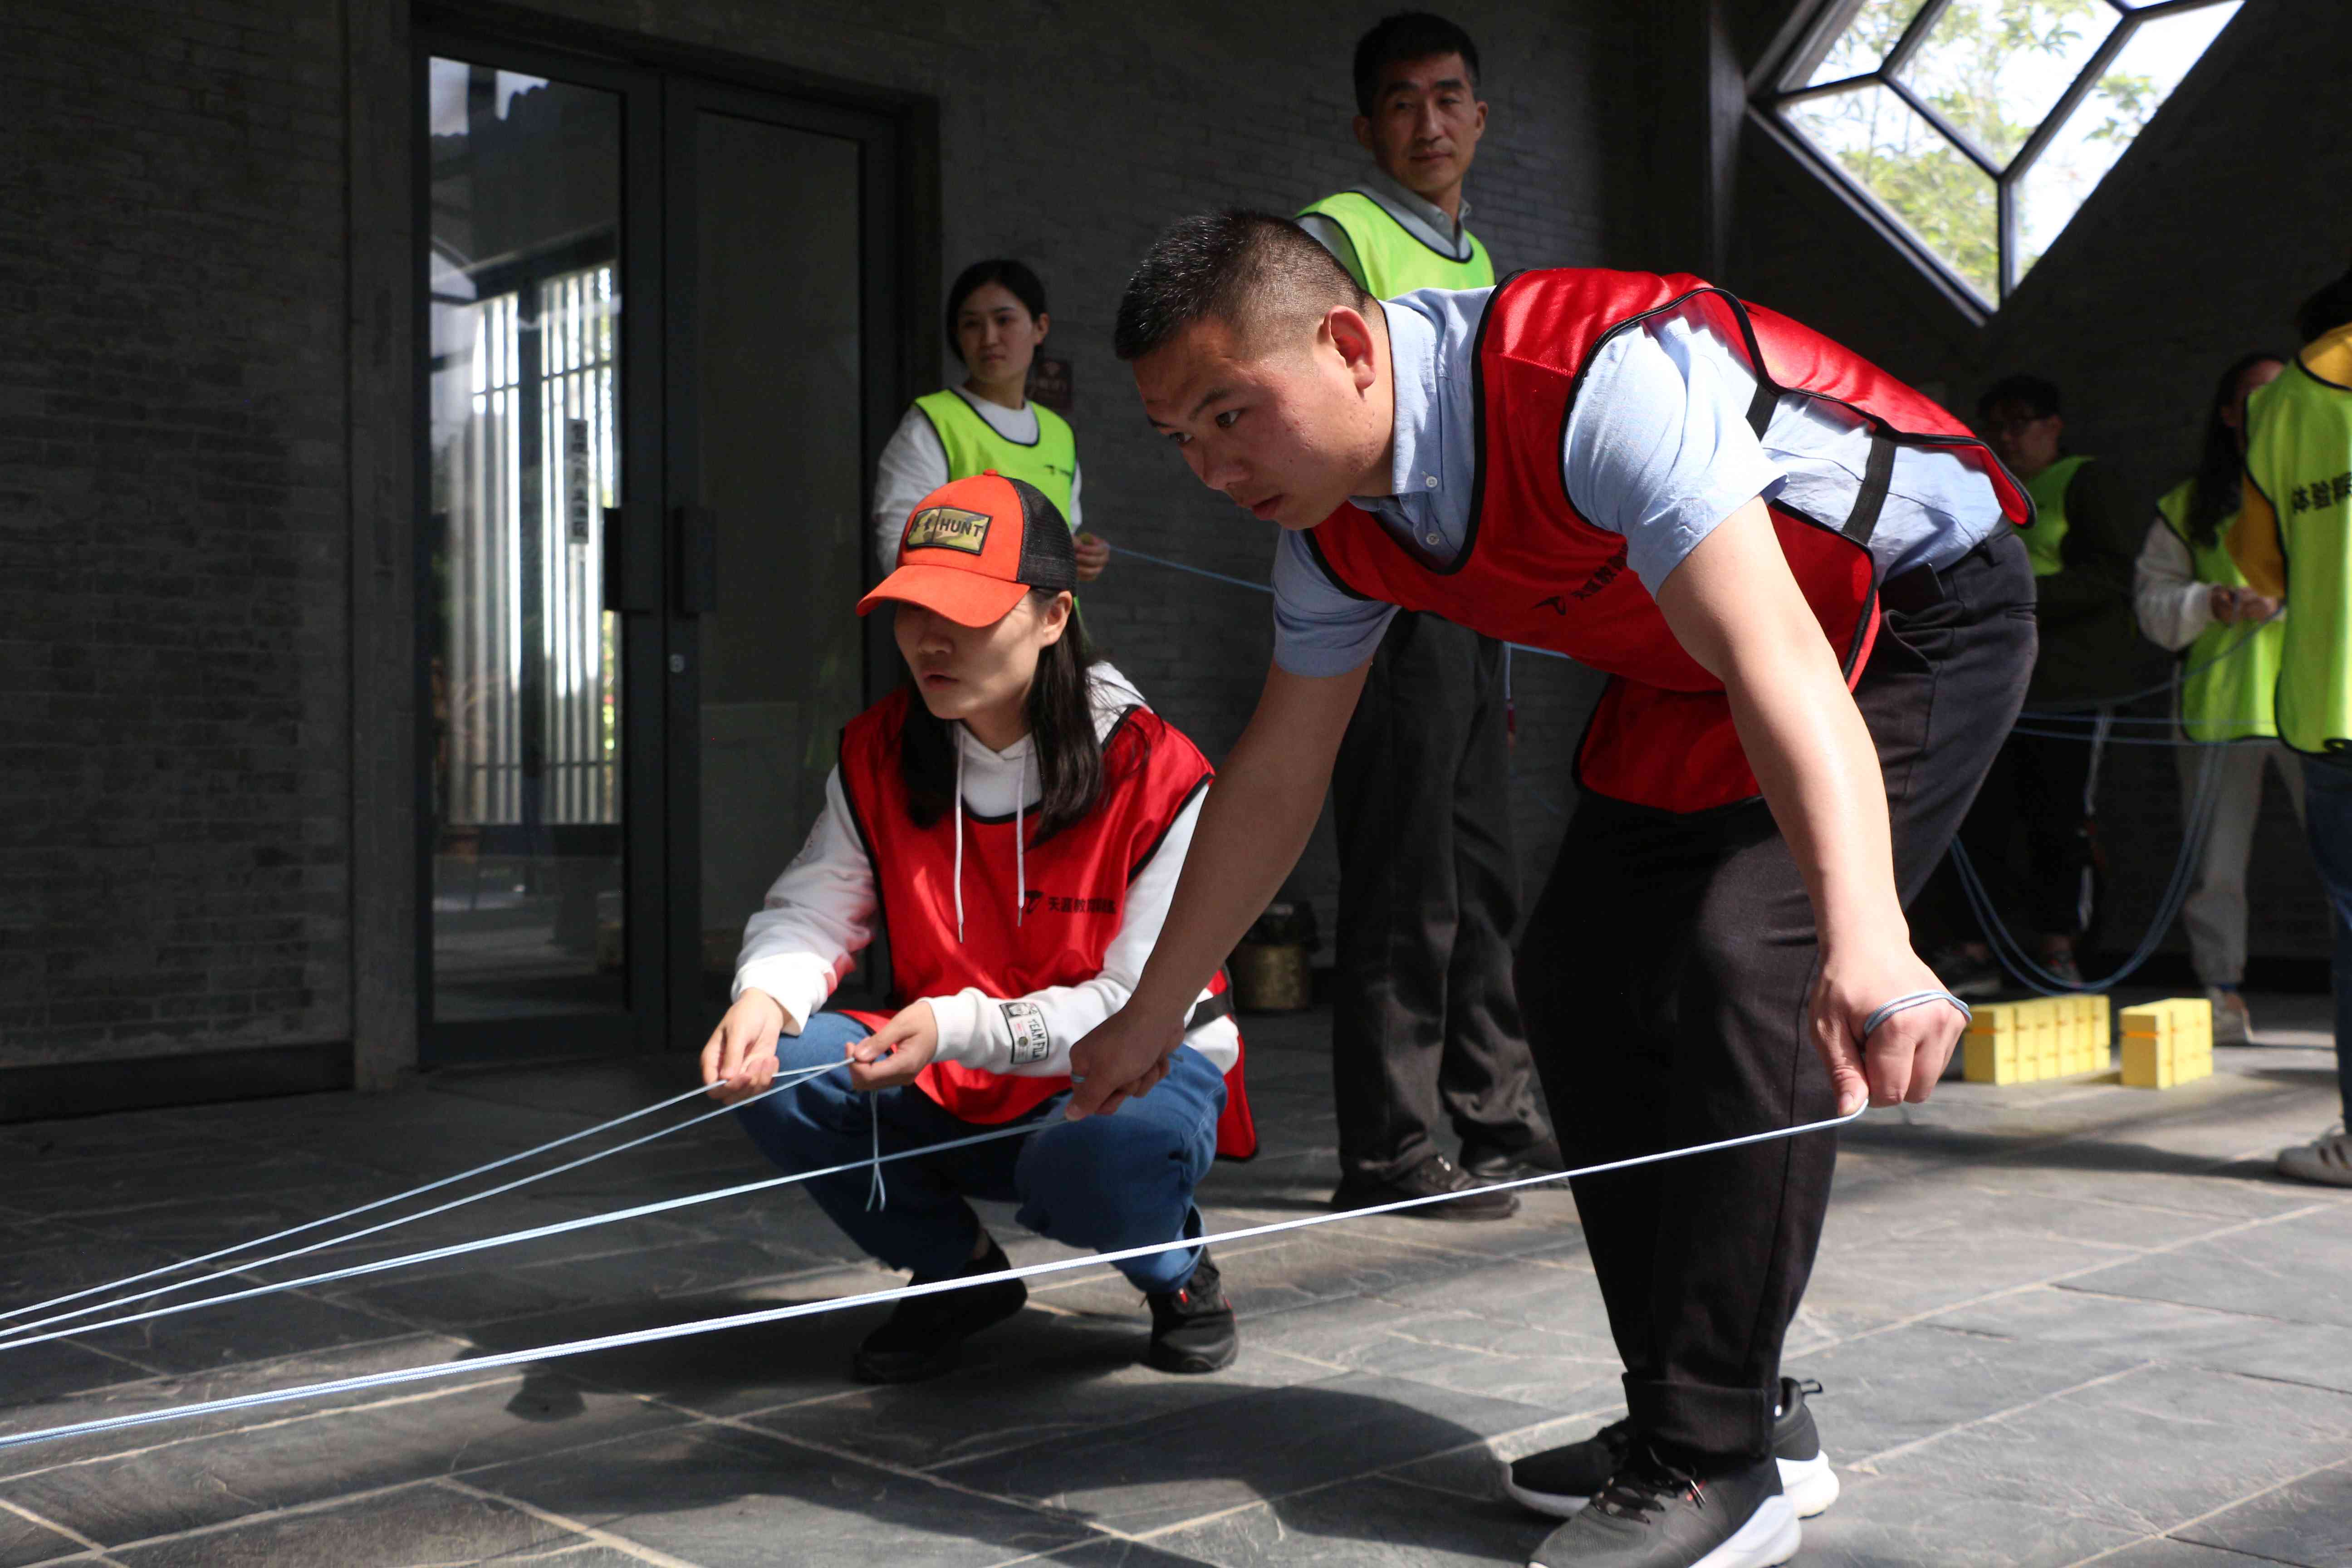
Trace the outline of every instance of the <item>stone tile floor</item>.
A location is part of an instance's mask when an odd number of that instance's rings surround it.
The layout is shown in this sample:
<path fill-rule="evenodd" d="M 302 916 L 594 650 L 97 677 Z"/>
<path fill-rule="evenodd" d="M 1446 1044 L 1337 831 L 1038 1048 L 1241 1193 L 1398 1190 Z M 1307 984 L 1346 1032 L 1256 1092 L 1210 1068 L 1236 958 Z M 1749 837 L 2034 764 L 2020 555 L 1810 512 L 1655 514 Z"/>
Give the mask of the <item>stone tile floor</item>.
<path fill-rule="evenodd" d="M 1462 1226 L 1397 1217 L 1339 1225 L 1220 1249 L 1244 1321 L 1244 1355 L 1222 1376 L 1170 1380 L 1134 1363 L 1147 1320 L 1135 1295 L 1106 1269 L 1053 1276 L 945 1382 L 877 1391 L 846 1381 L 845 1358 L 879 1308 L 0 1453 L 0 1563 L 362 1568 L 470 1564 L 1069 1564 L 1519 1563 L 1548 1529 L 1496 1498 L 1497 1461 L 1580 1435 L 1619 1412 L 1615 1363 L 1568 1193 L 1543 1189 L 1510 1224 Z M 2221 1053 L 2216 1079 L 2158 1096 L 2092 1079 L 2000 1090 L 1948 1082 L 1927 1108 L 1874 1114 L 1845 1136 L 1836 1205 L 1788 1370 L 1823 1382 L 1817 1412 L 1846 1493 L 1807 1533 L 1802 1563 L 2220 1568 L 2352 1566 L 2352 1194 L 2274 1180 L 2268 1157 L 2334 1117 L 2324 1001 L 2263 998 L 2263 1047 Z M 803 1196 L 759 1195 L 0 1353 L 0 1432 L 36 1427 L 879 1288 Z M 394 1095 L 318 1097 L 0 1129 L 0 1310 L 184 1258 L 542 1142 L 675 1091 L 684 1058 L 440 1075 Z M 261 1272 L 274 1279 L 766 1175 L 725 1121 L 445 1215 Z M 1322 1017 L 1252 1021 L 1251 1084 L 1267 1148 L 1253 1164 L 1219 1167 L 1203 1191 L 1213 1229 L 1320 1211 L 1334 1173 Z M 1057 1253 L 989 1213 L 1019 1261 Z"/>

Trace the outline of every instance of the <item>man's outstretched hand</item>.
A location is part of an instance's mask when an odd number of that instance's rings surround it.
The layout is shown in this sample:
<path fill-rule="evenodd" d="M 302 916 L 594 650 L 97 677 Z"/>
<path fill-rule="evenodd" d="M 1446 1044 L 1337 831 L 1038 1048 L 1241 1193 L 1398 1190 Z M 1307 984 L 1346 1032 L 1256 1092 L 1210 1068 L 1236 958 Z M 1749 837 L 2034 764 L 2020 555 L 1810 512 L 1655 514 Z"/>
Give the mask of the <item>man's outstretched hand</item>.
<path fill-rule="evenodd" d="M 1065 1113 L 1068 1120 L 1113 1113 L 1125 1100 L 1144 1095 L 1167 1075 L 1167 1062 L 1182 1040 L 1182 1016 L 1164 1024 L 1147 1019 L 1130 1004 L 1087 1035 L 1072 1048 L 1071 1068 L 1076 1085 Z"/>
<path fill-rule="evenodd" d="M 1883 1003 L 1917 992 L 1943 989 L 1943 983 L 1910 950 L 1906 940 L 1877 942 L 1875 952 L 1826 959 L 1810 1000 L 1813 1042 L 1831 1077 L 1840 1116 L 1864 1107 L 1924 1102 L 1929 1098 L 1966 1026 L 1960 1010 L 1941 1003 L 1892 1014 L 1865 1041 L 1859 1035 L 1873 1012 Z"/>

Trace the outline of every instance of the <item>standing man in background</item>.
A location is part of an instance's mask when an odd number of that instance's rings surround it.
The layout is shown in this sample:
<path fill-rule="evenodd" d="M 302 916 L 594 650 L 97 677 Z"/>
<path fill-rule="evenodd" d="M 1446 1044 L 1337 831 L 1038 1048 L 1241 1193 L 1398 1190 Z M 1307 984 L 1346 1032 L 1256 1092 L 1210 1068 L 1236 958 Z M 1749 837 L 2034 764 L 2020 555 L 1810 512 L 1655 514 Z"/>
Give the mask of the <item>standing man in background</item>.
<path fill-rule="evenodd" d="M 2007 916 L 2017 903 L 2006 898 L 2011 835 L 2021 825 L 2031 865 L 2022 902 L 2041 967 L 2063 984 L 2083 983 L 2075 947 L 2095 920 L 2095 801 L 2109 702 L 2157 678 L 2134 614 L 2133 569 L 2140 542 L 2133 506 L 2116 466 L 2066 451 L 2059 388 L 2041 376 L 2012 374 L 1989 387 L 1979 402 L 1978 430 L 2033 500 L 2036 522 L 2022 535 L 2034 576 L 2040 647 L 2026 700 L 2027 710 L 2077 712 L 2084 722 L 2078 735 L 2010 735 L 1958 835 Z M 1964 940 L 1930 961 L 1939 975 L 1959 996 L 1991 996 L 2002 987 L 1990 946 Z M 1969 912 L 1949 868 L 1938 868 L 1942 903 L 1955 931 L 1972 930 Z"/>
<path fill-rule="evenodd" d="M 1510 942 L 1518 898 L 1509 823 L 1505 646 L 1431 615 L 1398 614 L 1382 640 L 1340 752 L 1332 788 L 1340 868 L 1333 1058 L 1342 1176 L 1332 1204 L 1349 1209 L 1561 1168 L 1541 1107 L 1513 986 Z M 1421 289 L 1491 288 L 1496 278 L 1485 249 L 1466 227 L 1463 184 L 1486 121 L 1475 42 L 1453 22 L 1423 12 L 1387 16 L 1359 39 L 1354 57 L 1355 134 L 1376 165 L 1360 185 L 1303 209 L 1298 222 L 1376 300 Z M 1433 1220 L 1499 1220 L 1517 1212 L 1517 1194 L 1499 1192 L 1409 1211 Z M 1449 1113 L 1464 1144 L 1459 1169 L 1433 1145 L 1430 1131 Z"/>
<path fill-rule="evenodd" d="M 2332 910 L 2336 1053 L 2341 1109 L 2352 1118 L 2352 271 L 2307 300 L 2297 315 L 2304 346 L 2285 373 L 2250 397 L 2247 413 L 2249 441 L 2242 510 L 2226 537 L 2227 547 L 2253 592 L 2284 600 L 2287 608 L 2275 693 L 2275 718 L 2280 739 L 2303 756 L 2306 833 Z M 2277 1169 L 2288 1178 L 2352 1187 L 2352 1136 L 2341 1120 L 2309 1143 L 2281 1151 Z"/>

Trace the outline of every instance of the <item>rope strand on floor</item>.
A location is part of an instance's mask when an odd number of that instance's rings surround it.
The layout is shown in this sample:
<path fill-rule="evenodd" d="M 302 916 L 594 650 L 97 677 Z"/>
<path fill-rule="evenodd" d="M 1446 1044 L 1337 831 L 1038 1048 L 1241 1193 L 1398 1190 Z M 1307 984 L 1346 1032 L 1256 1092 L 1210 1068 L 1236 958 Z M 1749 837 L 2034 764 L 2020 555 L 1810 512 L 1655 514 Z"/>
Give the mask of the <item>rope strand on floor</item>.
<path fill-rule="evenodd" d="M 774 1323 L 818 1314 L 1134 1259 L 1180 1249 L 1225 1244 L 1406 1210 L 1482 1194 L 1576 1179 L 1835 1129 L 1863 1115 L 1862 1108 L 1842 1116 L 1556 1173 L 1546 1173 L 1340 1212 L 1307 1215 L 1208 1235 L 1012 1268 L 987 1273 L 583 1339 L 518 1351 L 365 1374 L 0 1436 L 0 1450 L 314 1398 L 331 1396 L 648 1344 L 732 1329 Z"/>

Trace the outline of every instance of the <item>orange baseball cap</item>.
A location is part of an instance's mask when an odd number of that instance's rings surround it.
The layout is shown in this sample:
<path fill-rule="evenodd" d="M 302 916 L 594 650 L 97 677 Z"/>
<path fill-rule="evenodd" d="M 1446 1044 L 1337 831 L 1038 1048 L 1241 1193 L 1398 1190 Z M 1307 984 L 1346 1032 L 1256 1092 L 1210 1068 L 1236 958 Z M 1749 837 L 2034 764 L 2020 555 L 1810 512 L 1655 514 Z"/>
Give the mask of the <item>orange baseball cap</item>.
<path fill-rule="evenodd" d="M 1068 525 L 1052 500 L 1029 483 L 989 471 L 935 489 L 911 510 L 902 534 L 896 570 L 859 601 L 856 610 L 863 616 L 886 600 L 921 605 L 961 625 L 976 628 L 992 626 L 1009 613 L 1031 589 L 1073 590 L 1077 586 L 1076 560 Z"/>

